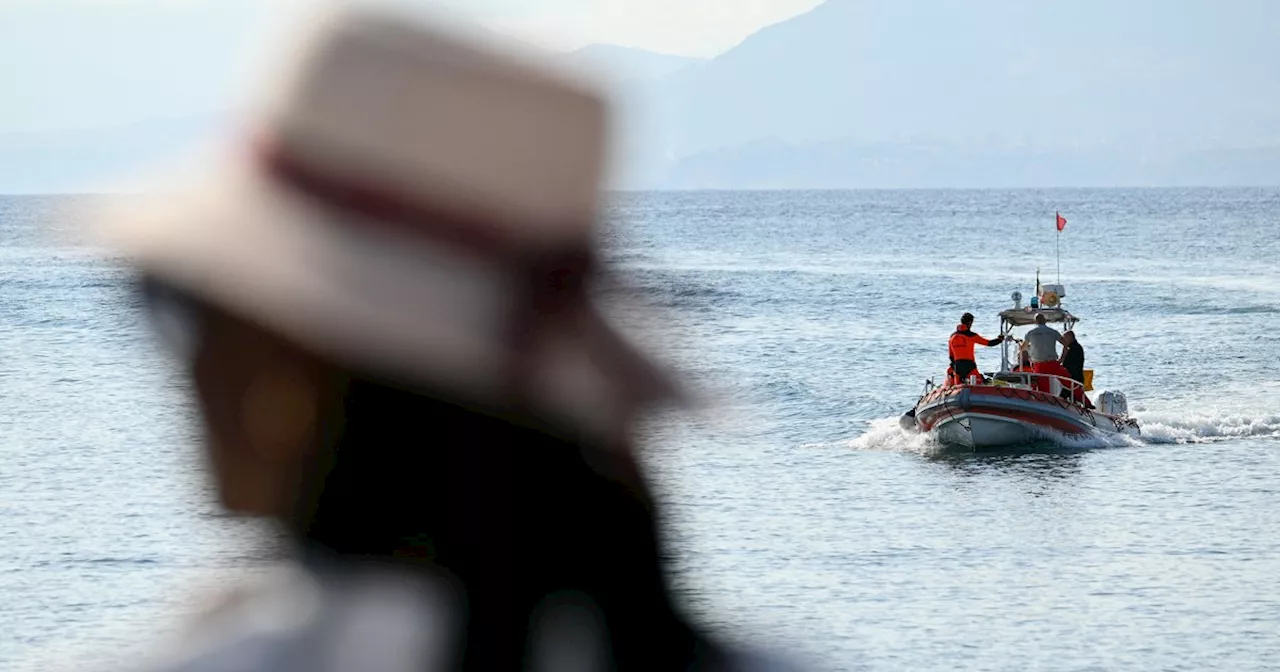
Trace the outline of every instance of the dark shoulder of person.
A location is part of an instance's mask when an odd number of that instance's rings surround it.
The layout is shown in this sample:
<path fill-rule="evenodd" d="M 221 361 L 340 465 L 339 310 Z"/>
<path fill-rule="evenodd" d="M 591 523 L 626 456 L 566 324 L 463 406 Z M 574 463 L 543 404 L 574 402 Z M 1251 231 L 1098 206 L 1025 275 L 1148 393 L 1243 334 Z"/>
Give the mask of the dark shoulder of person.
<path fill-rule="evenodd" d="M 1067 346 L 1063 364 L 1078 378 L 1083 375 L 1084 357 L 1083 347 L 1077 342 L 1073 342 L 1071 345 Z"/>

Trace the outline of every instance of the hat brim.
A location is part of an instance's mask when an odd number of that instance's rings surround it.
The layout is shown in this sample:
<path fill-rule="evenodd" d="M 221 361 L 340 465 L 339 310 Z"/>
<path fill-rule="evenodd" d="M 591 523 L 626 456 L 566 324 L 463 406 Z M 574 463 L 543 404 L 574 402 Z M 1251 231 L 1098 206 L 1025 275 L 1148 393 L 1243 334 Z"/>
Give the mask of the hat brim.
<path fill-rule="evenodd" d="M 101 241 L 122 252 L 143 271 L 150 273 L 343 365 L 453 389 L 481 399 L 498 399 L 507 391 L 504 331 L 519 288 L 511 284 L 515 274 L 505 274 L 487 260 L 377 229 L 277 183 L 244 161 L 226 160 L 205 166 L 199 179 L 165 197 L 118 205 L 97 217 L 94 229 Z M 555 372 L 557 381 L 577 381 L 585 388 L 560 395 L 565 398 L 598 399 L 603 393 L 635 406 L 686 400 L 670 374 L 642 354 L 592 307 L 578 320 L 567 324 L 564 341 L 582 350 L 561 357 L 557 366 L 584 370 Z"/>

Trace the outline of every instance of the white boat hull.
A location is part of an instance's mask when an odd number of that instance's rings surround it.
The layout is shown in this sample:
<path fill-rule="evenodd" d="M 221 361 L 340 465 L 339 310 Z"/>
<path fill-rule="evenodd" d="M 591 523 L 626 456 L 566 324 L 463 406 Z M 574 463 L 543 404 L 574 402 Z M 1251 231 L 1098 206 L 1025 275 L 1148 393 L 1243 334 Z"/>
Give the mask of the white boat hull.
<path fill-rule="evenodd" d="M 1022 422 L 1005 418 L 987 416 L 976 413 L 964 413 L 956 415 L 954 420 L 941 423 L 932 432 L 941 444 L 973 449 L 1005 447 L 1028 444 L 1039 438 L 1035 429 Z"/>
<path fill-rule="evenodd" d="M 1122 435 L 1138 436 L 1142 430 L 1132 418 L 1107 415 L 1042 392 L 989 385 L 939 387 L 922 398 L 915 408 L 914 418 L 917 429 L 930 434 L 942 445 L 978 450 L 1015 447 L 1035 442 L 1063 438 L 1079 439 L 1093 436 Z"/>

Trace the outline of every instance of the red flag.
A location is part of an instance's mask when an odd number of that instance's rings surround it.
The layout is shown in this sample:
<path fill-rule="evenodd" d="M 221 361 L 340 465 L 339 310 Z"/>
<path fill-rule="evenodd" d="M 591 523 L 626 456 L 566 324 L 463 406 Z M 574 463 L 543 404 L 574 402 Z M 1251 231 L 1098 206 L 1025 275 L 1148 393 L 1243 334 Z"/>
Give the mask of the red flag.
<path fill-rule="evenodd" d="M 1056 213 L 1056 225 L 1059 232 L 1063 231 L 1068 221 L 1058 213 Z"/>

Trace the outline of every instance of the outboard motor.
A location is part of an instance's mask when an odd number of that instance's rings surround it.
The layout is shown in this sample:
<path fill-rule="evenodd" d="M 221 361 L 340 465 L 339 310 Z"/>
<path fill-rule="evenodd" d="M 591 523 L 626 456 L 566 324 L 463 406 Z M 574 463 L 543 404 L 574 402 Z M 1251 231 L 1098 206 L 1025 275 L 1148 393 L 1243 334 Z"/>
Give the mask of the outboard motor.
<path fill-rule="evenodd" d="M 900 426 L 903 430 L 913 432 L 918 430 L 915 414 L 915 409 L 913 408 L 902 415 L 899 420 Z"/>
<path fill-rule="evenodd" d="M 1122 392 L 1114 391 L 1106 391 L 1099 395 L 1097 404 L 1098 410 L 1104 414 L 1116 417 L 1124 417 L 1128 415 L 1127 399 Z"/>

